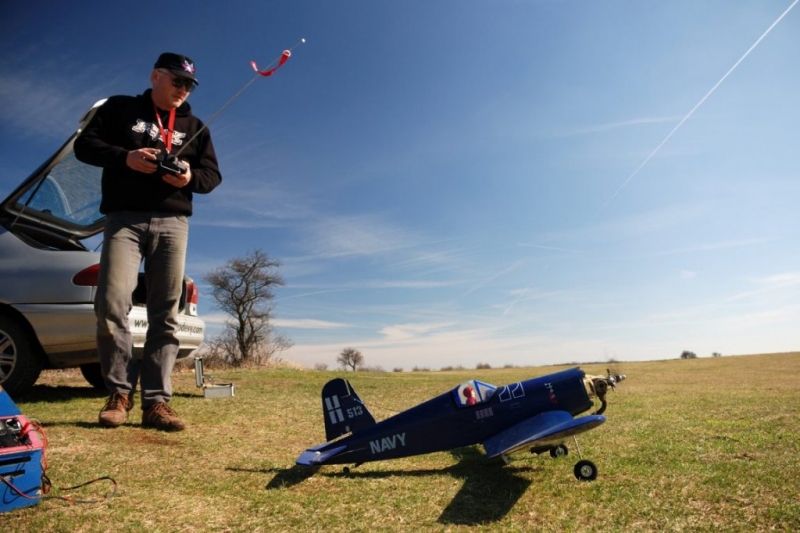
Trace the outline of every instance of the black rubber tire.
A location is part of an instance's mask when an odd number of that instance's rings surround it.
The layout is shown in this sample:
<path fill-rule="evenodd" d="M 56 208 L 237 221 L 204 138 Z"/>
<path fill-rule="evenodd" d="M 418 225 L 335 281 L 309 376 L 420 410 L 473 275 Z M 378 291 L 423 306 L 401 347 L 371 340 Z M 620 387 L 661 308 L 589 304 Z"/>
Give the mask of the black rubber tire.
<path fill-rule="evenodd" d="M 567 446 L 562 444 L 550 449 L 550 454 L 552 458 L 556 459 L 558 458 L 567 456 L 569 452 Z"/>
<path fill-rule="evenodd" d="M 43 359 L 38 345 L 28 332 L 13 318 L 6 316 L 0 316 L 0 384 L 12 397 L 24 395 L 36 382 L 43 367 Z"/>
<path fill-rule="evenodd" d="M 102 390 L 106 390 L 105 382 L 101 370 L 100 363 L 88 363 L 80 365 L 81 372 L 86 381 L 95 389 Z"/>
<path fill-rule="evenodd" d="M 598 470 L 596 466 L 592 461 L 586 460 L 581 460 L 576 464 L 574 469 L 574 473 L 577 479 L 583 481 L 593 481 L 597 478 Z"/>

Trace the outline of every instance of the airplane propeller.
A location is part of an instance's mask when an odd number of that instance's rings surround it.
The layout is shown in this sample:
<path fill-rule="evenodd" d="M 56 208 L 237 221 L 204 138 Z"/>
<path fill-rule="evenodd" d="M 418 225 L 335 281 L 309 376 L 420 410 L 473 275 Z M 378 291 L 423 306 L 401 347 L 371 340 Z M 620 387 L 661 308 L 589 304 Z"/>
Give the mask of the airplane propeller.
<path fill-rule="evenodd" d="M 601 407 L 592 414 L 598 415 L 603 414 L 607 407 L 606 395 L 609 389 L 616 390 L 616 384 L 626 379 L 626 374 L 612 374 L 611 370 L 607 369 L 607 377 L 594 377 L 592 382 L 595 393 L 601 403 Z"/>

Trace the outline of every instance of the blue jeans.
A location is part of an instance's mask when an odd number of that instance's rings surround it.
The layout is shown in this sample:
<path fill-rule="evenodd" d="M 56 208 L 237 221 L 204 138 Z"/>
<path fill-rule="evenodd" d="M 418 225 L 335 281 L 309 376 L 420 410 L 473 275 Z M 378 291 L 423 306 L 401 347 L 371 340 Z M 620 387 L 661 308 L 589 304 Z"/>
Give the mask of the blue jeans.
<path fill-rule="evenodd" d="M 176 335 L 178 330 L 177 317 L 182 290 L 188 234 L 188 220 L 186 216 L 164 213 L 120 212 L 107 215 L 101 254 L 98 287 L 95 303 L 97 322 L 97 343 L 102 373 L 108 390 L 112 393 L 134 394 L 136 390 L 137 380 L 141 382 L 142 399 L 141 404 L 143 409 L 159 402 L 168 402 L 172 396 L 171 373 L 178 354 L 179 342 Z M 131 335 L 128 318 L 132 305 L 132 294 L 137 284 L 139 268 L 143 260 L 147 287 L 147 305 L 148 327 L 141 362 L 133 356 Z"/>

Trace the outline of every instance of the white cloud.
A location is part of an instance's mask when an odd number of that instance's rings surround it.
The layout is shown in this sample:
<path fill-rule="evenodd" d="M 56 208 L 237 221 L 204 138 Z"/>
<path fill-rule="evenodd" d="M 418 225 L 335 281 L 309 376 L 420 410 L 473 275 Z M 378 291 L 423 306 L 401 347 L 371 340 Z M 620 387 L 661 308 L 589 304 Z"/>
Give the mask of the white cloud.
<path fill-rule="evenodd" d="M 259 179 L 242 180 L 240 175 L 221 166 L 223 177 L 223 183 L 213 191 L 213 209 L 198 209 L 197 215 L 193 217 L 193 224 L 208 226 L 232 228 L 258 228 L 283 227 L 292 224 L 297 224 L 315 215 L 316 209 L 310 196 L 276 182 L 270 182 Z M 204 197 L 198 196 L 195 201 L 202 203 Z"/>
<path fill-rule="evenodd" d="M 558 247 L 567 250 L 568 248 L 561 243 L 588 242 L 597 244 L 615 241 L 624 242 L 637 237 L 645 236 L 689 224 L 697 220 L 706 217 L 710 206 L 700 202 L 669 205 L 623 216 L 616 216 L 610 220 L 598 223 L 595 219 L 589 219 L 584 226 L 570 229 L 558 230 L 543 234 L 537 241 L 540 247 L 556 242 Z"/>
<path fill-rule="evenodd" d="M 491 328 L 448 329 L 443 331 L 425 330 L 426 335 L 418 335 L 411 325 L 392 330 L 392 335 L 377 339 L 355 339 L 346 344 L 362 351 L 367 366 L 380 366 L 386 369 L 401 367 L 408 371 L 414 367 L 436 369 L 446 366 L 462 366 L 473 369 L 478 363 L 487 363 L 494 367 L 499 367 L 509 364 L 520 366 L 553 364 L 595 360 L 602 360 L 603 347 L 609 344 L 607 339 L 561 339 L 541 335 L 497 336 Z M 307 366 L 333 361 L 344 345 L 337 343 L 296 345 L 283 354 L 285 358 Z"/>
<path fill-rule="evenodd" d="M 429 323 L 401 324 L 389 326 L 383 328 L 379 331 L 385 338 L 386 342 L 392 342 L 405 341 L 417 338 L 426 337 L 431 333 L 453 326 L 455 322 L 445 322 L 443 323 Z"/>
<path fill-rule="evenodd" d="M 754 280 L 757 283 L 782 287 L 784 286 L 800 284 L 800 272 L 788 272 L 786 273 L 777 274 Z"/>
<path fill-rule="evenodd" d="M 324 329 L 322 330 L 339 329 L 349 327 L 348 324 L 334 322 L 322 320 L 310 319 L 285 319 L 277 318 L 272 320 L 271 319 L 271 324 L 277 327 L 285 328 L 304 329 Z"/>
<path fill-rule="evenodd" d="M 658 252 L 653 255 L 660 256 L 702 252 L 725 249 L 738 248 L 752 246 L 775 241 L 776 238 L 769 237 L 767 238 L 749 239 L 729 240 L 705 243 L 691 246 Z"/>
<path fill-rule="evenodd" d="M 79 59 L 64 56 L 32 66 L 28 63 L 23 65 L 6 56 L 0 65 L 0 117 L 4 127 L 13 126 L 16 136 L 33 136 L 62 141 L 77 128 L 79 119 L 97 101 L 117 92 L 113 88 L 119 83 L 119 78 L 101 70 L 100 66 L 88 66 Z M 91 92 L 86 91 L 84 87 L 92 87 Z M 143 81 L 147 81 L 145 72 Z"/>
<path fill-rule="evenodd" d="M 401 250 L 418 246 L 421 241 L 420 236 L 412 234 L 401 228 L 388 224 L 376 216 L 368 215 L 354 215 L 352 216 L 333 216 L 318 220 L 311 226 L 307 228 L 308 236 L 306 244 L 308 250 L 315 256 L 326 258 L 360 257 L 389 254 Z"/>
<path fill-rule="evenodd" d="M 778 308 L 757 312 L 743 314 L 730 317 L 725 320 L 726 324 L 731 327 L 750 327 L 758 325 L 772 325 L 780 323 L 792 323 L 797 324 L 800 320 L 800 306 L 796 305 L 791 305 Z"/>
<path fill-rule="evenodd" d="M 592 126 L 579 127 L 574 129 L 555 133 L 551 135 L 554 138 L 558 138 L 583 135 L 605 132 L 616 129 L 633 127 L 645 125 L 676 122 L 682 117 L 654 117 L 652 118 L 642 118 L 596 125 Z"/>

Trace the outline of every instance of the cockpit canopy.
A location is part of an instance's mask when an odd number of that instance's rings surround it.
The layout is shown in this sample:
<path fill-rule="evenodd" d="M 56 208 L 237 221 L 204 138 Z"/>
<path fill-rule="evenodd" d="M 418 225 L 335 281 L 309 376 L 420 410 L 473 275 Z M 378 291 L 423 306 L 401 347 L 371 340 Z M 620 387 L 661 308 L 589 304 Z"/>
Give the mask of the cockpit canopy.
<path fill-rule="evenodd" d="M 493 395 L 497 388 L 493 385 L 476 380 L 468 380 L 453 389 L 452 393 L 457 406 L 465 408 L 484 403 L 488 401 Z"/>

